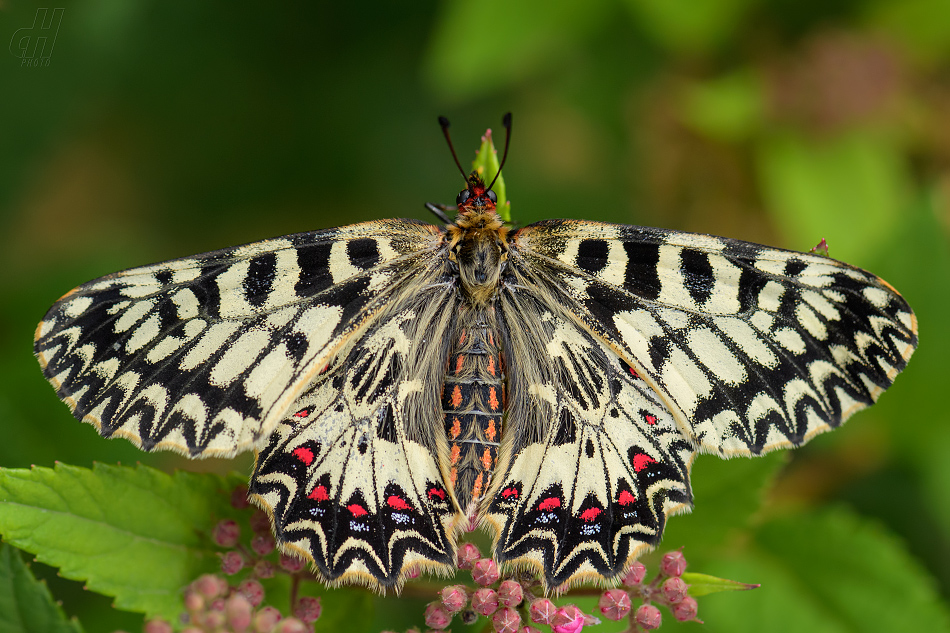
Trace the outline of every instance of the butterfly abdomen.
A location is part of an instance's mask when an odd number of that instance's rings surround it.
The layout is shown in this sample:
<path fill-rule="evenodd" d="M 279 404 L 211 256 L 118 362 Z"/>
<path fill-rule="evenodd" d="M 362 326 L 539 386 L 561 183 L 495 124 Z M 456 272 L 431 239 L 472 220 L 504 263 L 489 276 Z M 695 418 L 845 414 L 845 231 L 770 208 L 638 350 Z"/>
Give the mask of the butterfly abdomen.
<path fill-rule="evenodd" d="M 505 398 L 503 362 L 495 332 L 484 319 L 476 319 L 470 327 L 459 328 L 448 362 L 442 395 L 445 428 L 450 446 L 450 481 L 461 509 L 467 512 L 487 490 L 496 463 L 501 433 Z"/>

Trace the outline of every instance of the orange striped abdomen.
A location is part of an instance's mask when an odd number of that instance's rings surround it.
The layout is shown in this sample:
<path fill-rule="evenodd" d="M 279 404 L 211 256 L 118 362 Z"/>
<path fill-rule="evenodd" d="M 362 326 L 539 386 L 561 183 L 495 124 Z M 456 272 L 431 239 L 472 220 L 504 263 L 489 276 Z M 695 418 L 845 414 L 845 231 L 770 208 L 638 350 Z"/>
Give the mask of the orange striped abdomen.
<path fill-rule="evenodd" d="M 450 448 L 450 481 L 462 510 L 468 512 L 472 503 L 477 501 L 487 491 L 496 462 L 501 434 L 505 398 L 503 364 L 495 334 L 487 325 L 479 324 L 461 332 L 450 354 L 444 383 L 442 402 L 445 426 Z"/>

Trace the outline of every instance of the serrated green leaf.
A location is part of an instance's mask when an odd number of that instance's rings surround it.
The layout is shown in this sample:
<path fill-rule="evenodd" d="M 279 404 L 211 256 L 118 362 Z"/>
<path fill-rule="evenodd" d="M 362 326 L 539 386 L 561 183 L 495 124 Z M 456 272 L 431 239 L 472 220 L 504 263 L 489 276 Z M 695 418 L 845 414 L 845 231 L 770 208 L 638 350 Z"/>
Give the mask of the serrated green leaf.
<path fill-rule="evenodd" d="M 54 601 L 46 585 L 35 578 L 16 549 L 4 543 L 0 547 L 0 633 L 82 633 L 82 627 L 77 620 L 68 620 L 62 610 Z"/>
<path fill-rule="evenodd" d="M 59 568 L 63 577 L 85 581 L 90 590 L 116 597 L 115 607 L 174 620 L 181 610 L 181 589 L 202 573 L 217 571 L 219 564 L 215 549 L 208 535 L 217 519 L 233 515 L 228 492 L 239 479 L 229 482 L 215 475 L 180 472 L 170 475 L 142 465 L 134 468 L 96 464 L 91 470 L 57 463 L 56 468 L 0 469 L 0 532 L 6 541 L 35 554 L 38 560 Z"/>
<path fill-rule="evenodd" d="M 503 221 L 511 222 L 510 209 L 510 204 L 507 200 L 505 183 L 503 174 L 499 174 L 500 163 L 497 152 L 493 142 L 493 136 L 490 129 L 482 138 L 481 144 L 475 159 L 472 164 L 473 170 L 477 171 L 487 186 L 492 184 L 492 180 L 498 175 L 492 187 L 497 199 L 496 208 Z"/>
<path fill-rule="evenodd" d="M 696 597 L 727 591 L 744 591 L 757 588 L 761 585 L 740 582 L 721 578 L 706 574 L 690 572 L 684 572 L 681 577 L 683 581 L 689 585 L 689 594 Z"/>

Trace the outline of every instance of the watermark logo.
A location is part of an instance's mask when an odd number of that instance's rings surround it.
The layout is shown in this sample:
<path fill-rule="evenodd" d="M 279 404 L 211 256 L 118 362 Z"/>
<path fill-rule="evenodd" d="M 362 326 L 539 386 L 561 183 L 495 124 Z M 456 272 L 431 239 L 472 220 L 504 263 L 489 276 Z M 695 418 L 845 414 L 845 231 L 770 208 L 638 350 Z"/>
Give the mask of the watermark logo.
<path fill-rule="evenodd" d="M 58 32 L 65 8 L 55 8 L 51 11 L 47 8 L 39 8 L 35 16 L 33 26 L 21 28 L 16 31 L 10 41 L 9 50 L 16 57 L 21 59 L 21 67 L 44 67 L 50 65 L 50 58 Z"/>

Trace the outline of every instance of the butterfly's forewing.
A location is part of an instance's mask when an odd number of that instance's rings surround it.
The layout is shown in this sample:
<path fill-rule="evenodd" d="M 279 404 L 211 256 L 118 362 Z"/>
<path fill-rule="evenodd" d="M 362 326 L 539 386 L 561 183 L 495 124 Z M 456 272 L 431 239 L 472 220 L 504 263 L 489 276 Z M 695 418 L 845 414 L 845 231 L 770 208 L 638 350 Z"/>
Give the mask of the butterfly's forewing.
<path fill-rule="evenodd" d="M 262 443 L 332 353 L 384 306 L 379 290 L 405 269 L 399 262 L 438 241 L 436 227 L 408 221 L 379 221 L 337 229 L 299 234 L 116 273 L 79 286 L 54 304 L 36 330 L 35 351 L 45 374 L 77 418 L 94 424 L 103 436 L 124 436 L 145 450 L 172 449 L 193 457 L 228 456 Z"/>
<path fill-rule="evenodd" d="M 279 541 L 313 560 L 320 574 L 330 582 L 359 582 L 384 587 L 401 585 L 409 568 L 428 568 L 439 573 L 451 573 L 454 559 L 453 524 L 461 519 L 443 477 L 448 459 L 448 445 L 441 424 L 437 386 L 444 371 L 447 346 L 457 310 L 458 294 L 443 279 L 439 260 L 429 257 L 429 263 L 418 263 L 398 281 L 383 289 L 388 304 L 383 315 L 340 350 L 296 403 L 259 455 L 250 489 L 257 502 L 270 512 Z"/>
<path fill-rule="evenodd" d="M 775 249 L 730 239 L 638 227 L 553 219 L 523 228 L 513 238 L 529 268 L 563 290 L 551 299 L 563 305 L 636 368 L 669 407 L 685 435 L 695 440 L 702 450 L 725 455 L 750 455 L 803 443 L 816 434 L 839 425 L 853 413 L 873 403 L 905 366 L 917 343 L 916 318 L 904 299 L 888 284 L 870 273 L 826 257 Z"/>
<path fill-rule="evenodd" d="M 502 293 L 499 307 L 508 337 L 509 401 L 509 424 L 494 488 L 486 500 L 485 516 L 496 532 L 496 559 L 541 574 L 548 588 L 618 576 L 644 547 L 658 543 L 668 514 L 685 509 L 691 502 L 688 470 L 695 450 L 656 395 L 613 351 L 544 298 L 551 296 L 543 282 L 511 262 L 520 284 Z"/>

